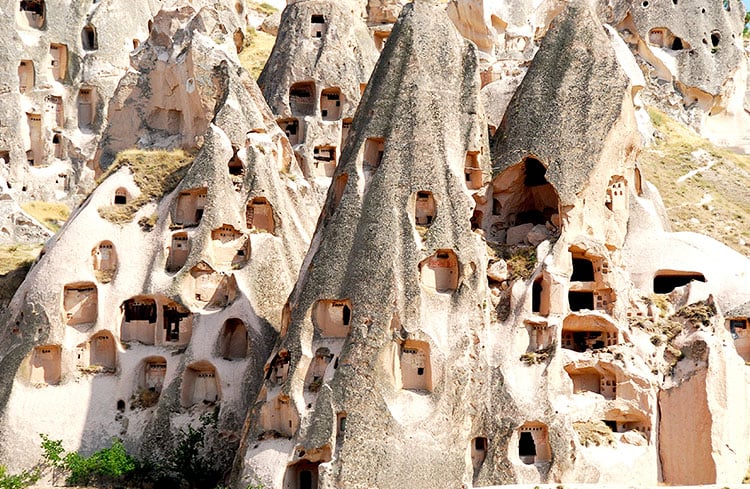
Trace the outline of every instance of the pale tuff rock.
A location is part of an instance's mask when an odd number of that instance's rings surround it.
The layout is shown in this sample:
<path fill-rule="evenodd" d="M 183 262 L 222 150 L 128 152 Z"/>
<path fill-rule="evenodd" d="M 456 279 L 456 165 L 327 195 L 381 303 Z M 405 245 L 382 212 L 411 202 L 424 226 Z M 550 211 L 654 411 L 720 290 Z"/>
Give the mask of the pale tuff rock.
<path fill-rule="evenodd" d="M 502 3 L 479 0 L 453 0 L 448 5 L 447 11 L 449 16 L 463 36 L 476 44 L 481 54 L 492 60 L 515 52 L 529 59 L 533 49 L 534 27 L 531 22 L 533 7 L 529 2 L 522 1 Z"/>
<path fill-rule="evenodd" d="M 132 2 L 74 2 L 61 3 L 48 0 L 4 0 L 0 5 L 0 23 L 7 32 L 16 32 L 0 41 L 0 76 L 4 81 L 0 87 L 0 121 L 0 158 L 6 161 L 0 165 L 0 177 L 6 180 L 8 193 L 18 202 L 33 200 L 63 201 L 69 204 L 77 204 L 94 186 L 95 173 L 98 160 L 95 156 L 102 133 L 107 126 L 108 106 L 122 76 L 130 69 L 131 57 L 149 36 L 154 16 L 164 4 L 180 3 L 175 1 L 139 0 Z M 194 8 L 213 2 L 193 2 Z M 237 22 L 241 31 L 245 28 L 238 15 Z"/>
<path fill-rule="evenodd" d="M 352 119 L 377 57 L 377 51 L 355 3 L 326 0 L 306 0 L 289 5 L 283 12 L 276 44 L 258 82 L 279 124 L 286 133 L 306 176 L 318 183 L 322 198 L 341 154 Z"/>
<path fill-rule="evenodd" d="M 518 469 L 514 479 L 528 482 L 555 479 L 605 482 L 657 480 L 657 460 L 695 464 L 710 482 L 740 480 L 743 467 L 737 460 L 746 457 L 747 447 L 740 435 L 726 437 L 727 423 L 715 412 L 724 398 L 736 409 L 744 410 L 745 394 L 729 395 L 744 378 L 736 352 L 725 347 L 727 334 L 715 310 L 699 305 L 717 296 L 721 305 L 746 301 L 739 285 L 748 265 L 747 259 L 704 237 L 716 251 L 691 257 L 686 248 L 675 248 L 680 238 L 661 232 L 662 206 L 635 166 L 638 144 L 632 95 L 638 83 L 638 76 L 624 77 L 616 40 L 613 47 L 594 18 L 584 8 L 572 6 L 553 22 L 526 76 L 510 104 L 493 143 L 494 183 L 492 217 L 484 223 L 487 238 L 516 242 L 529 222 L 560 227 L 560 235 L 550 252 L 536 252 L 543 265 L 531 278 L 525 291 L 516 282 L 510 297 L 510 314 L 506 323 L 528 330 L 527 361 L 544 363 L 545 372 L 558 369 L 566 374 L 537 378 L 505 376 L 505 384 L 526 416 L 548 425 L 553 463 L 542 476 Z M 679 389 L 682 372 L 700 371 L 690 354 L 701 342 L 728 367 L 708 372 L 702 412 L 699 402 L 689 416 L 712 427 L 701 448 L 674 459 L 681 413 L 672 418 L 667 409 L 669 394 L 659 394 L 662 389 Z M 614 430 L 616 453 L 608 444 L 571 447 L 553 438 L 572 428 L 569 422 L 603 419 Z M 703 322 L 695 317 L 684 323 L 682 307 L 692 304 L 705 314 L 714 334 L 707 336 L 691 334 Z M 546 391 L 557 416 L 548 419 L 534 405 L 538 391 Z M 685 332 L 659 336 L 654 333 L 680 321 Z M 656 446 L 656 423 L 671 442 Z M 658 307 L 642 297 L 669 293 Z M 730 263 L 706 262 L 705 256 L 732 256 Z M 673 471 L 663 475 L 669 483 L 687 482 Z M 703 255 L 706 277 L 691 271 Z M 714 448 L 730 438 L 731 451 Z M 582 440 L 585 433 L 578 427 L 573 439 Z M 562 353 L 547 360 L 550 347 Z M 676 313 L 680 317 L 667 321 L 660 316 Z M 566 375 L 572 382 L 572 390 L 561 381 Z M 619 453 L 617 463 L 606 454 Z M 725 470 L 735 463 L 740 469 Z"/>
<path fill-rule="evenodd" d="M 747 56 L 743 48 L 744 5 L 734 0 L 707 3 L 695 1 L 628 1 L 600 2 L 599 9 L 608 23 L 615 27 L 638 59 L 648 83 L 644 94 L 650 104 L 656 105 L 693 126 L 721 144 L 741 147 L 747 152 L 746 128 L 750 126 L 750 117 L 741 109 L 747 80 Z"/>
<path fill-rule="evenodd" d="M 441 479 L 446 486 L 455 487 L 472 480 L 465 466 L 464 448 L 480 426 L 472 427 L 473 409 L 465 409 L 477 386 L 472 378 L 473 364 L 487 365 L 475 340 L 487 318 L 482 309 L 484 248 L 470 227 L 472 193 L 466 186 L 466 160 L 475 162 L 479 187 L 486 185 L 488 174 L 487 144 L 479 98 L 479 82 L 475 51 L 454 30 L 443 10 L 421 2 L 404 8 L 368 85 L 335 174 L 306 264 L 288 303 L 288 321 L 281 340 L 267 366 L 267 383 L 251 415 L 242 456 L 245 468 L 237 481 L 260 480 L 266 485 L 296 487 L 302 471 L 312 471 L 319 487 L 335 484 L 426 487 Z M 431 440 L 428 433 L 433 429 L 446 435 Z M 388 471 L 372 473 L 371 466 L 389 467 Z M 437 146 L 431 134 L 442 134 Z"/>
<path fill-rule="evenodd" d="M 655 75 L 668 82 L 674 82 L 685 97 L 685 104 L 698 103 L 706 111 L 721 103 L 712 99 L 720 94 L 721 87 L 743 61 L 741 34 L 743 26 L 742 6 L 740 2 L 733 1 L 705 3 L 691 0 L 677 2 L 658 1 L 614 2 L 604 8 L 611 17 L 606 21 L 617 26 L 623 37 L 643 58 L 654 65 Z"/>
<path fill-rule="evenodd" d="M 0 244 L 37 243 L 45 241 L 52 236 L 52 233 L 42 224 L 22 210 L 14 200 L 6 193 L 0 192 Z M 0 184 L 2 184 L 2 179 L 0 179 Z"/>
<path fill-rule="evenodd" d="M 536 4 L 522 1 L 503 3 L 478 0 L 453 0 L 447 4 L 447 13 L 463 36 L 477 45 L 479 54 L 482 85 L 482 97 L 491 133 L 499 126 L 508 103 L 520 84 L 538 47 L 538 43 L 545 33 L 551 21 L 565 6 L 564 2 L 550 0 Z"/>
<path fill-rule="evenodd" d="M 230 53 L 238 51 L 234 33 L 243 30 L 235 10 L 204 8 L 197 12 L 192 6 L 183 6 L 170 11 L 164 11 L 153 19 L 151 35 L 132 55 L 133 68 L 121 80 L 110 104 L 108 116 L 108 125 L 103 134 L 101 147 L 97 154 L 99 169 L 106 170 L 118 152 L 132 147 L 147 148 L 181 148 L 192 150 L 201 147 L 201 139 L 213 117 L 220 98 L 217 85 L 211 81 L 215 69 L 223 59 L 237 60 Z M 186 28 L 193 33 L 185 36 Z"/>
<path fill-rule="evenodd" d="M 217 463 L 227 467 L 234 453 L 248 401 L 256 396 L 262 377 L 262 366 L 280 329 L 281 307 L 290 291 L 308 244 L 317 207 L 282 131 L 278 128 L 256 85 L 227 52 L 202 33 L 218 14 L 207 7 L 198 12 L 185 7 L 157 15 L 157 28 L 140 53 L 141 59 L 156 59 L 173 47 L 194 64 L 194 72 L 176 71 L 175 86 L 185 86 L 188 74 L 207 74 L 194 79 L 196 93 L 212 93 L 217 100 L 189 170 L 173 192 L 138 209 L 130 222 L 118 225 L 100 217 L 101 209 L 126 205 L 142 192 L 126 163 L 105 179 L 47 246 L 45 256 L 36 264 L 1 319 L 6 326 L 0 336 L 0 395 L 2 418 L 1 458 L 14 467 L 30 466 L 38 459 L 38 433 L 45 433 L 87 453 L 102 447 L 119 436 L 131 452 L 147 458 L 162 456 L 177 430 L 219 405 L 219 438 L 207 440 Z M 150 73 L 146 69 L 132 85 L 145 87 Z M 130 152 L 120 157 L 136 159 L 149 153 Z"/>
<path fill-rule="evenodd" d="M 367 0 L 367 14 L 368 24 L 373 25 L 382 24 L 380 25 L 394 24 L 397 20 L 403 6 L 407 4 L 408 0 Z"/>
<path fill-rule="evenodd" d="M 584 2 L 498 5 L 472 0 L 415 2 L 302 0 L 289 4 L 279 25 L 279 41 L 261 79 L 271 110 L 256 85 L 235 61 L 242 10 L 235 5 L 178 5 L 158 14 L 101 119 L 107 130 L 98 148 L 110 173 L 53 239 L 0 320 L 0 463 L 20 468 L 36 461 L 37 433 L 44 432 L 89 454 L 117 435 L 139 457 L 158 458 L 178 430 L 218 407 L 219 431 L 205 446 L 224 469 L 233 461 L 232 487 L 319 488 L 460 487 L 552 483 L 630 484 L 739 483 L 748 467 L 750 423 L 739 414 L 748 411 L 747 366 L 750 356 L 750 260 L 708 238 L 690 233 L 671 233 L 660 195 L 637 165 L 643 134 L 650 134 L 642 99 L 681 107 L 694 86 L 719 86 L 710 106 L 732 121 L 744 80 L 731 51 L 697 54 L 699 69 L 671 47 L 655 45 L 664 28 L 689 44 L 694 28 L 670 10 L 697 5 L 658 1 L 600 4 L 596 13 Z M 148 193 L 135 164 L 109 165 L 119 150 L 132 148 L 188 148 L 188 165 L 169 191 L 134 209 L 130 221 L 118 224 L 105 219 Z M 720 25 L 719 51 L 742 8 L 710 5 L 698 26 Z M 695 121 L 706 111 L 696 102 L 681 113 Z M 507 49 L 514 32 L 522 32 L 526 43 Z M 146 153 L 131 150 L 119 156 L 136 160 Z"/>
<path fill-rule="evenodd" d="M 0 157 L 6 160 L 0 167 L 0 175 L 11 184 L 13 197 L 20 201 L 35 200 L 59 200 L 78 201 L 77 193 L 86 191 L 92 187 L 92 172 L 88 169 L 106 119 L 106 106 L 114 91 L 119 79 L 129 67 L 129 56 L 135 45 L 147 37 L 149 20 L 159 9 L 161 2 L 137 0 L 128 4 L 77 2 L 71 4 L 37 0 L 25 2 L 19 7 L 19 1 L 5 0 L 0 3 L 0 23 L 8 33 L 16 32 L 0 40 L 0 67 L 4 81 L 0 93 L 0 120 L 4 121 L 0 133 Z"/>
<path fill-rule="evenodd" d="M 264 19 L 259 27 L 260 30 L 274 36 L 278 36 L 278 31 L 281 19 L 281 12 L 277 11 Z"/>

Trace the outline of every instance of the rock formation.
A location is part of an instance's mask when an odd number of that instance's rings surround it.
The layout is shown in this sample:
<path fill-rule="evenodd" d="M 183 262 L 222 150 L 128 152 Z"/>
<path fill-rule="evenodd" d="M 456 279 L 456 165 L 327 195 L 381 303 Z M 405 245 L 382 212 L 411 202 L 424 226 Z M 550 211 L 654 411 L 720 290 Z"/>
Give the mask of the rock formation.
<path fill-rule="evenodd" d="M 481 137 L 455 154 L 451 129 L 442 129 L 440 149 L 423 150 L 419 143 L 425 128 L 468 110 L 475 122 L 468 127 L 453 122 L 460 134 L 470 134 L 483 117 L 477 103 L 477 61 L 463 67 L 475 73 L 471 89 L 459 97 L 461 110 L 450 109 L 455 99 L 442 89 L 438 104 L 430 86 L 463 87 L 469 78 L 429 63 L 452 58 L 444 51 L 461 43 L 439 49 L 432 35 L 442 14 L 424 1 L 406 9 L 383 52 L 369 84 L 334 179 L 305 268 L 290 299 L 282 337 L 266 367 L 266 385 L 248 419 L 237 475 L 242 484 L 256 479 L 275 487 L 324 486 L 335 483 L 387 487 L 404 483 L 399 474 L 407 473 L 411 487 L 432 487 L 436 479 L 450 486 L 567 481 L 652 483 L 661 479 L 669 483 L 737 481 L 744 471 L 746 425 L 729 435 L 731 421 L 718 414 L 723 401 L 739 412 L 746 404 L 742 367 L 721 318 L 721 308 L 747 300 L 737 281 L 747 277 L 748 260 L 707 239 L 706 245 L 725 258 L 711 278 L 692 271 L 690 254 L 655 252 L 670 263 L 641 259 L 655 238 L 674 245 L 682 237 L 661 231 L 659 201 L 636 167 L 639 144 L 632 72 L 615 37 L 607 36 L 595 14 L 582 5 L 571 6 L 553 22 L 493 141 L 493 181 L 488 185 Z M 423 164 L 454 179 L 464 162 L 463 192 L 424 183 Z M 677 452 L 678 429 L 683 418 L 707 428 L 696 432 L 693 451 Z M 507 263 L 517 261 L 527 249 L 536 251 L 529 278 L 510 277 Z M 406 215 L 389 213 L 393 200 L 409 196 Z M 443 202 L 450 202 L 450 240 L 444 235 Z M 421 156 L 399 169 L 397 160 L 404 152 Z M 475 247 L 482 233 L 493 253 Z M 395 114 L 382 131 L 379 114 Z M 429 270 L 455 266 L 455 276 Z M 435 150 L 448 169 L 435 169 Z M 693 472 L 675 470 L 682 462 L 694 465 Z M 401 185 L 388 184 L 396 167 Z M 473 280 L 487 266 L 487 282 Z M 609 453 L 629 453 L 603 464 Z M 649 229 L 649 238 L 639 235 L 640 224 Z M 440 111 L 424 115 L 422 107 Z"/>
<path fill-rule="evenodd" d="M 11 196 L 4 192 L 0 191 L 0 244 L 36 243 L 44 241 L 51 237 L 52 233 L 40 223 L 21 209 Z"/>
<path fill-rule="evenodd" d="M 273 487 L 297 487 L 310 472 L 320 487 L 335 484 L 426 487 L 439 478 L 449 487 L 459 486 L 465 472 L 463 451 L 471 424 L 471 410 L 466 408 L 475 386 L 470 374 L 472 361 L 481 357 L 478 339 L 487 318 L 482 307 L 484 247 L 470 225 L 472 200 L 465 182 L 465 162 L 470 154 L 476 157 L 479 186 L 488 178 L 487 141 L 479 98 L 479 82 L 475 50 L 453 28 L 443 10 L 422 2 L 405 8 L 387 43 L 357 112 L 299 281 L 288 302 L 282 338 L 266 368 L 266 384 L 248 420 L 246 438 L 241 451 L 244 461 L 242 481 L 256 478 Z M 433 134 L 441 134 L 440 145 L 433 144 Z M 388 467 L 389 471 L 371 471 L 372 466 Z M 432 440 L 428 433 L 444 433 Z"/>
<path fill-rule="evenodd" d="M 326 0 L 305 0 L 288 6 L 283 13 L 275 46 L 258 82 L 282 129 L 286 132 L 306 176 L 320 183 L 321 197 L 327 188 L 345 142 L 352 118 L 377 57 L 377 51 L 355 3 Z"/>
<path fill-rule="evenodd" d="M 636 56 L 646 76 L 647 85 L 644 94 L 650 104 L 660 107 L 726 145 L 744 146 L 747 153 L 749 146 L 746 136 L 750 123 L 750 115 L 741 109 L 748 75 L 743 45 L 744 8 L 741 2 L 730 0 L 708 3 L 692 1 L 644 1 L 602 2 L 600 9 L 606 21 L 617 29 Z"/>
<path fill-rule="evenodd" d="M 157 13 L 113 94 L 102 101 L 86 150 L 102 180 L 44 251 L 7 308 L 0 310 L 0 461 L 17 469 L 36 462 L 39 432 L 89 454 L 119 436 L 130 452 L 149 462 L 163 458 L 182 430 L 210 413 L 217 420 L 204 448 L 232 487 L 315 488 L 474 487 L 504 484 L 738 484 L 748 470 L 750 430 L 746 364 L 750 359 L 750 260 L 703 235 L 671 232 L 662 200 L 642 166 L 642 146 L 654 135 L 644 104 L 655 104 L 708 131 L 719 117 L 741 126 L 747 64 L 737 38 L 742 8 L 735 0 L 710 6 L 689 1 L 497 3 L 476 1 L 291 0 L 279 22 L 277 44 L 257 86 L 237 62 L 243 5 L 177 5 Z M 24 2 L 27 22 L 39 17 L 38 2 Z M 700 21 L 686 22 L 684 9 L 694 11 Z"/>
<path fill-rule="evenodd" d="M 521 82 L 538 47 L 538 42 L 545 34 L 550 22 L 564 7 L 565 3 L 558 0 L 549 0 L 536 4 L 522 1 L 502 3 L 479 0 L 453 0 L 446 5 L 448 14 L 461 34 L 478 46 L 482 84 L 482 96 L 492 133 L 496 129 L 502 119 L 506 107 Z"/>
<path fill-rule="evenodd" d="M 233 455 L 249 399 L 254 398 L 262 380 L 262 367 L 280 327 L 281 307 L 290 291 L 309 239 L 316 211 L 312 190 L 303 178 L 284 133 L 278 128 L 255 83 L 211 37 L 218 12 L 212 8 L 183 7 L 156 15 L 152 37 L 141 46 L 140 58 L 156 60 L 160 54 L 172 61 L 175 87 L 194 84 L 195 94 L 210 94 L 216 105 L 198 115 L 212 115 L 204 124 L 197 153 L 153 152 L 163 141 L 156 138 L 163 114 L 143 111 L 147 98 L 128 106 L 132 118 L 118 128 L 119 117 L 111 117 L 109 131 L 120 135 L 130 127 L 152 128 L 141 133 L 142 149 L 120 152 L 104 180 L 51 242 L 4 315 L 0 362 L 2 413 L 2 458 L 15 466 L 28 466 L 36 460 L 39 432 L 88 452 L 106 446 L 112 437 L 121 437 L 129 449 L 147 459 L 161 456 L 179 428 L 220 405 L 217 439 L 211 440 L 219 463 L 227 464 Z M 115 100 L 147 85 L 153 69 L 129 75 L 115 94 Z M 195 71 L 179 71 L 178 53 L 192 64 Z M 159 26 L 170 26 L 169 36 Z"/>
<path fill-rule="evenodd" d="M 208 82 L 218 74 L 212 70 L 220 64 L 214 60 L 242 47 L 237 45 L 237 32 L 242 33 L 242 26 L 235 10 L 213 9 L 194 19 L 195 9 L 187 6 L 175 9 L 176 15 L 169 17 L 157 17 L 152 21 L 149 39 L 135 50 L 131 58 L 132 69 L 121 80 L 109 105 L 108 124 L 102 136 L 101 148 L 97 155 L 98 166 L 106 171 L 119 151 L 135 147 L 196 150 L 201 147 L 201 138 L 207 129 L 221 100 L 220 86 Z M 196 35 L 188 36 L 183 25 L 187 20 L 197 24 L 188 29 Z M 215 43 L 200 42 L 203 36 L 211 38 Z"/>
<path fill-rule="evenodd" d="M 0 5 L 0 24 L 16 34 L 5 37 L 0 45 L 0 66 L 3 72 L 4 87 L 0 91 L 2 100 L 0 117 L 4 122 L 0 132 L 0 157 L 6 161 L 0 168 L 0 175 L 9 183 L 16 200 L 78 200 L 74 196 L 81 185 L 83 193 L 91 188 L 93 174 L 89 169 L 106 116 L 106 107 L 121 76 L 129 69 L 129 53 L 148 36 L 148 21 L 157 11 L 162 2 L 137 1 L 129 4 L 127 10 L 120 4 L 74 2 L 73 6 L 42 0 L 19 1 L 5 0 Z"/>

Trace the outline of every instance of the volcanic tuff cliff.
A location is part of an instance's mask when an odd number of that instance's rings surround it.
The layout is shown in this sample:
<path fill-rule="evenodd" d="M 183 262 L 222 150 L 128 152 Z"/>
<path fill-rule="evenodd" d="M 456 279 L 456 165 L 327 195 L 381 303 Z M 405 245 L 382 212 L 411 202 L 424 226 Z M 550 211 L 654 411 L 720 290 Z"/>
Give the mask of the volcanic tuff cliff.
<path fill-rule="evenodd" d="M 700 127 L 709 112 L 738 121 L 737 97 L 746 67 L 738 38 L 742 7 L 735 0 L 705 7 L 700 27 L 720 33 L 718 45 L 699 47 L 699 30 L 678 13 L 701 4 L 656 0 L 634 4 L 549 1 L 517 8 L 475 0 L 399 2 L 302 0 L 290 3 L 282 16 L 277 43 L 259 82 L 264 93 L 236 62 L 242 5 L 176 6 L 159 12 L 107 105 L 94 168 L 103 172 L 103 180 L 53 239 L 0 319 L 0 431 L 0 461 L 19 467 L 35 462 L 38 432 L 90 453 L 118 435 L 133 454 L 157 461 L 181 429 L 208 413 L 218 413 L 217 430 L 206 442 L 217 469 L 227 469 L 234 457 L 231 485 L 297 489 L 332 487 L 464 487 L 514 483 L 737 483 L 747 471 L 750 423 L 734 414 L 748 410 L 750 260 L 705 236 L 671 232 L 661 198 L 640 164 L 643 140 L 653 136 L 644 100 Z"/>
<path fill-rule="evenodd" d="M 287 141 L 274 121 L 254 81 L 209 36 L 217 11 L 187 7 L 162 12 L 154 18 L 153 35 L 141 46 L 142 70 L 129 75 L 114 95 L 131 94 L 133 85 L 144 86 L 155 67 L 161 66 L 157 54 L 199 62 L 202 75 L 178 80 L 217 102 L 203 128 L 200 149 L 195 153 L 155 151 L 152 145 L 120 154 L 103 181 L 50 243 L 6 312 L 2 339 L 2 449 L 3 457 L 16 465 L 28 465 L 35 460 L 39 432 L 89 451 L 105 446 L 114 435 L 145 457 L 156 456 L 170 443 L 173 433 L 221 400 L 220 426 L 228 448 L 237 441 L 248 398 L 255 396 L 262 377 L 262 366 L 279 328 L 280 309 L 289 292 L 309 239 L 317 208 Z M 120 118 L 112 117 L 109 131 L 118 134 L 128 129 L 116 127 Z M 187 49 L 164 39 L 186 39 Z M 153 119 L 135 117 L 145 125 L 153 125 Z"/>
<path fill-rule="evenodd" d="M 390 36 L 355 117 L 298 283 L 287 304 L 289 315 L 269 369 L 269 377 L 248 426 L 245 464 L 254 476 L 277 488 L 311 467 L 318 467 L 318 485 L 347 484 L 389 487 L 402 484 L 426 486 L 438 477 L 449 486 L 459 486 L 464 467 L 463 441 L 453 432 L 470 424 L 470 411 L 464 409 L 474 389 L 470 357 L 479 357 L 481 345 L 474 341 L 487 319 L 481 305 L 486 289 L 480 278 L 486 252 L 480 238 L 470 230 L 472 196 L 464 184 L 464 163 L 468 154 L 476 154 L 486 179 L 489 173 L 487 142 L 480 101 L 475 49 L 457 34 L 442 10 L 423 4 L 407 6 Z M 388 471 L 371 471 L 371 465 L 389 467 Z M 278 454 L 271 460 L 268 454 L 274 448 Z M 437 145 L 432 137 L 441 134 Z M 284 468 L 290 455 L 293 463 Z"/>
<path fill-rule="evenodd" d="M 281 19 L 277 41 L 258 82 L 279 124 L 286 133 L 294 149 L 300 165 L 317 185 L 322 200 L 346 140 L 353 116 L 377 57 L 375 45 L 355 3 L 321 0 L 308 0 L 290 5 L 285 9 Z"/>
<path fill-rule="evenodd" d="M 8 34 L 0 42 L 0 66 L 3 81 L 0 109 L 0 157 L 5 161 L 0 167 L 0 177 L 4 179 L 16 200 L 73 200 L 80 187 L 84 192 L 91 188 L 93 182 L 92 161 L 106 117 L 106 108 L 118 82 L 130 65 L 129 53 L 149 34 L 149 21 L 162 5 L 160 1 L 137 1 L 129 4 L 126 22 L 123 6 L 114 2 L 64 2 L 3 0 L 0 4 L 0 25 L 5 26 Z"/>

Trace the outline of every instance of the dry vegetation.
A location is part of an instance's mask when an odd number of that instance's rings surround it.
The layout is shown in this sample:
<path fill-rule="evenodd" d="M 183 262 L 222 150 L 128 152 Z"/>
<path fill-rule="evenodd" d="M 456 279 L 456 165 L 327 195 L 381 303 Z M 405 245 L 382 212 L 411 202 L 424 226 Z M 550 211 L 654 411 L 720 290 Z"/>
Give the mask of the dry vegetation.
<path fill-rule="evenodd" d="M 28 268 L 35 259 L 42 247 L 42 244 L 14 244 L 8 245 L 0 246 L 0 276 L 1 276 L 20 268 Z"/>
<path fill-rule="evenodd" d="M 574 422 L 573 424 L 582 445 L 585 446 L 596 445 L 594 446 L 611 445 L 616 444 L 611 428 L 601 421 L 597 420 L 598 421 Z"/>
<path fill-rule="evenodd" d="M 258 78 L 270 55 L 276 39 L 273 35 L 250 28 L 246 29 L 246 35 L 243 49 L 239 55 L 240 63 L 250 74 L 254 79 Z"/>
<path fill-rule="evenodd" d="M 131 408 L 139 408 L 143 409 L 148 408 L 155 406 L 158 402 L 161 393 L 151 389 L 140 389 L 138 394 L 131 397 Z"/>
<path fill-rule="evenodd" d="M 128 150 L 120 153 L 113 164 L 99 181 L 102 181 L 122 167 L 127 165 L 131 170 L 135 182 L 141 191 L 140 195 L 124 205 L 110 205 L 99 208 L 98 211 L 101 217 L 114 223 L 121 224 L 131 222 L 136 212 L 147 203 L 157 200 L 173 190 L 185 175 L 194 158 L 183 150 L 165 151 L 161 150 L 157 151 Z"/>
<path fill-rule="evenodd" d="M 253 10 L 265 15 L 270 15 L 276 12 L 278 10 L 274 6 L 268 3 L 264 2 L 258 2 L 250 0 L 246 0 L 246 6 L 249 10 Z"/>
<path fill-rule="evenodd" d="M 508 269 L 508 278 L 510 282 L 517 279 L 528 280 L 532 275 L 537 265 L 536 252 L 536 247 L 532 246 L 498 244 L 491 242 L 487 242 L 488 254 L 491 260 L 502 259 L 506 261 Z"/>
<path fill-rule="evenodd" d="M 710 326 L 711 318 L 715 317 L 717 312 L 714 304 L 703 301 L 687 305 L 679 309 L 674 316 L 688 320 L 692 325 L 696 326 L 700 325 L 704 327 Z"/>
<path fill-rule="evenodd" d="M 22 244 L 0 246 L 0 308 L 4 308 L 24 279 L 31 265 L 39 253 L 42 246 L 41 244 L 26 245 Z"/>
<path fill-rule="evenodd" d="M 706 301 L 702 301 L 682 307 L 669 317 L 665 317 L 666 306 L 660 307 L 661 311 L 660 316 L 654 319 L 648 318 L 630 318 L 631 327 L 636 327 L 650 334 L 650 341 L 656 347 L 664 347 L 663 356 L 666 362 L 665 374 L 670 375 L 678 362 L 686 356 L 683 350 L 676 345 L 675 340 L 684 331 L 688 332 L 696 329 L 710 327 L 712 319 L 717 312 L 714 304 Z M 644 298 L 657 305 L 655 298 L 660 296 L 656 294 L 649 298 Z M 661 295 L 661 299 L 666 302 L 666 298 Z"/>
<path fill-rule="evenodd" d="M 21 204 L 22 209 L 52 231 L 57 232 L 62 225 L 68 218 L 71 212 L 69 207 L 63 203 L 55 202 L 32 201 Z"/>
<path fill-rule="evenodd" d="M 554 352 L 556 345 L 554 344 L 545 348 L 532 352 L 527 352 L 521 355 L 522 356 L 518 359 L 526 365 L 530 366 L 538 364 L 546 363 Z"/>
<path fill-rule="evenodd" d="M 649 113 L 658 133 L 657 142 L 651 147 L 644 149 L 639 159 L 647 178 L 659 189 L 672 224 L 672 231 L 692 231 L 708 235 L 750 257 L 750 156 L 737 154 L 727 149 L 719 148 L 658 110 L 649 109 Z M 708 154 L 704 160 L 694 156 L 699 149 Z M 695 174 L 678 182 L 678 178 L 697 170 Z M 709 168 L 705 168 L 711 160 L 714 164 Z"/>

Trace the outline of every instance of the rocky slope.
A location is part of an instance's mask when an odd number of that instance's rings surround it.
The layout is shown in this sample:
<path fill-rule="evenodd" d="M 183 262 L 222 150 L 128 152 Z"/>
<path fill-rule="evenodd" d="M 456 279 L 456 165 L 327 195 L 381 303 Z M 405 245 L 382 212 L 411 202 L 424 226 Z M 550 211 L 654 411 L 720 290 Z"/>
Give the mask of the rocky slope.
<path fill-rule="evenodd" d="M 0 462 L 18 468 L 34 463 L 39 432 L 89 454 L 116 436 L 139 458 L 158 462 L 184 428 L 212 413 L 217 421 L 204 449 L 232 487 L 474 487 L 504 484 L 737 484 L 747 472 L 750 424 L 736 414 L 748 410 L 750 260 L 713 239 L 690 232 L 673 232 L 658 189 L 649 180 L 654 171 L 654 130 L 645 103 L 653 103 L 704 132 L 715 115 L 743 125 L 737 94 L 744 86 L 746 61 L 737 35 L 743 7 L 732 2 L 710 6 L 689 26 L 681 12 L 703 6 L 688 2 L 548 2 L 500 6 L 476 0 L 430 1 L 300 0 L 289 4 L 279 22 L 278 41 L 257 85 L 237 63 L 242 7 L 177 5 L 158 13 L 107 105 L 92 167 L 102 176 L 98 186 L 52 239 L 0 318 L 0 443 Z"/>
<path fill-rule="evenodd" d="M 463 409 L 476 387 L 471 379 L 471 359 L 480 356 L 480 345 L 473 341 L 483 329 L 486 313 L 481 306 L 483 292 L 481 267 L 486 253 L 480 238 L 470 230 L 472 195 L 464 184 L 467 155 L 477 155 L 480 186 L 489 169 L 487 142 L 479 96 L 476 51 L 454 31 L 443 11 L 425 4 L 407 6 L 389 38 L 354 119 L 305 265 L 287 305 L 289 318 L 267 370 L 266 385 L 247 423 L 243 476 L 278 488 L 314 469 L 319 487 L 346 484 L 388 487 L 403 484 L 426 486 L 438 477 L 449 486 L 459 486 L 464 470 L 463 431 L 471 425 L 470 410 Z M 372 464 L 391 468 L 386 472 L 370 471 Z M 433 145 L 433 134 L 441 134 L 441 144 Z"/>
<path fill-rule="evenodd" d="M 104 180 L 53 239 L 3 315 L 5 324 L 1 356 L 3 457 L 15 466 L 34 463 L 39 432 L 88 452 L 106 446 L 114 435 L 122 438 L 130 449 L 147 459 L 158 458 L 178 430 L 220 404 L 219 427 L 224 460 L 231 459 L 247 405 L 262 379 L 261 369 L 280 327 L 279 315 L 308 243 L 317 208 L 285 137 L 275 123 L 256 85 L 216 41 L 214 8 L 182 7 L 157 14 L 151 36 L 141 47 L 141 59 L 153 60 L 125 78 L 115 94 L 115 100 L 148 83 L 160 52 L 173 61 L 179 52 L 202 77 L 184 73 L 174 82 L 217 101 L 203 127 L 200 149 L 194 153 L 154 151 L 160 144 L 141 140 L 141 149 L 120 153 Z M 138 111 L 150 101 L 143 97 L 140 104 L 127 105 L 134 113 L 123 128 L 113 116 L 108 131 L 124 134 L 134 121 L 151 128 L 162 121 L 158 114 Z"/>

